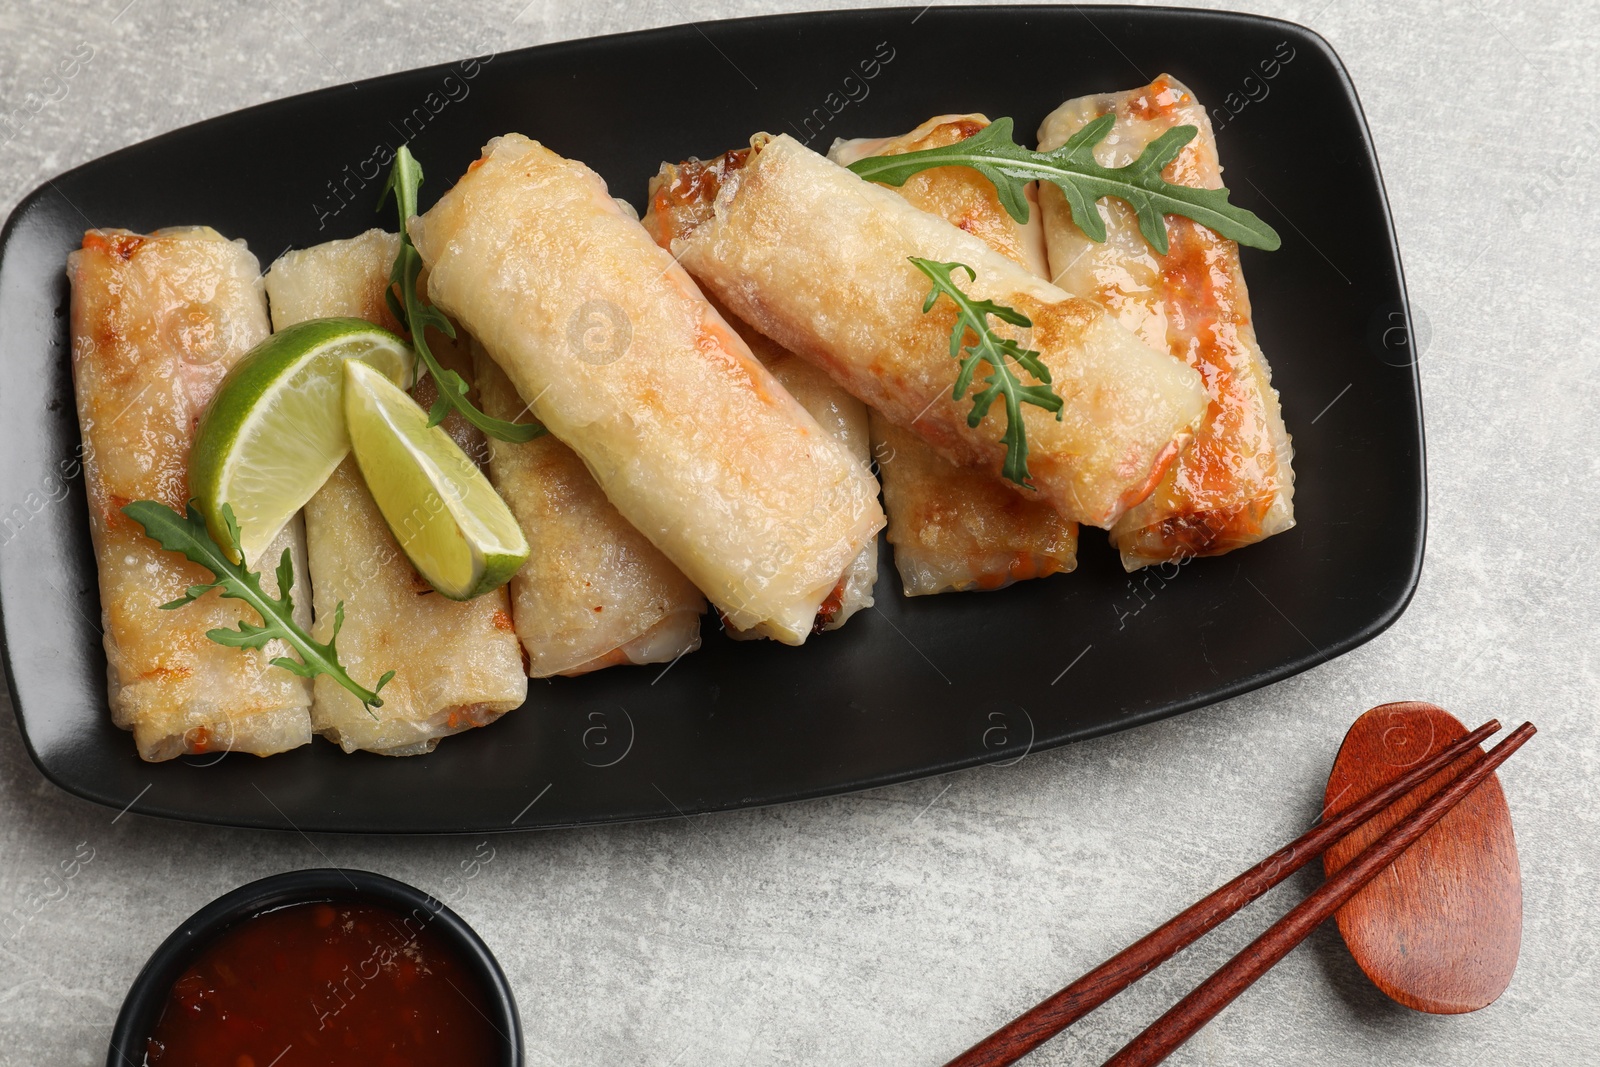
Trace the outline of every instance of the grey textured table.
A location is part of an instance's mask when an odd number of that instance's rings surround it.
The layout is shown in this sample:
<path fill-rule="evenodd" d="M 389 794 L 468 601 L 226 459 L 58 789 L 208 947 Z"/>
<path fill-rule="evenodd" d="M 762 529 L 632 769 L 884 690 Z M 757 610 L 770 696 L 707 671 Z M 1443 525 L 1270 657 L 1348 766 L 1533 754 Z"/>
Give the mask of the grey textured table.
<path fill-rule="evenodd" d="M 1526 925 L 1521 966 L 1509 991 L 1489 1009 L 1461 1018 L 1424 1017 L 1387 1002 L 1363 977 L 1327 926 L 1172 1059 L 1175 1064 L 1528 1064 L 1597 1062 L 1600 1046 L 1596 964 L 1600 861 L 1596 540 L 1582 531 L 1600 516 L 1594 434 L 1600 388 L 1593 287 L 1599 274 L 1600 6 L 1590 3 L 1364 5 L 1355 0 L 1292 0 L 1250 6 L 1316 28 L 1341 53 L 1361 94 L 1383 164 L 1422 340 L 1431 502 L 1428 561 L 1412 608 L 1389 632 L 1357 651 L 1267 690 L 1151 727 L 990 768 L 834 800 L 686 821 L 492 839 L 492 860 L 460 888 L 457 907 L 500 955 L 522 1004 L 531 1064 L 935 1064 L 1173 912 L 1315 818 L 1322 784 L 1343 731 L 1361 710 L 1388 699 L 1432 699 L 1468 720 L 1534 718 L 1543 733 L 1503 776 L 1523 859 Z M 553 0 L 317 6 L 297 0 L 220 4 L 189 0 L 5 0 L 0 5 L 0 113 L 51 99 L 0 136 L 0 215 L 46 176 L 134 141 L 268 98 L 499 48 L 808 5 L 735 0 L 564 5 Z M 0 1065 L 99 1064 L 126 984 L 172 925 L 217 894 L 269 872 L 332 863 L 380 870 L 443 894 L 478 851 L 478 839 L 365 839 L 231 831 L 123 817 L 60 793 L 33 769 L 8 708 L 0 722 Z M 1039 1065 L 1098 1063 L 1317 882 L 1305 871 L 1268 900 L 1035 1055 Z M 91 52 L 67 82 L 48 81 L 62 59 Z M 48 879 L 90 849 L 73 879 Z"/>

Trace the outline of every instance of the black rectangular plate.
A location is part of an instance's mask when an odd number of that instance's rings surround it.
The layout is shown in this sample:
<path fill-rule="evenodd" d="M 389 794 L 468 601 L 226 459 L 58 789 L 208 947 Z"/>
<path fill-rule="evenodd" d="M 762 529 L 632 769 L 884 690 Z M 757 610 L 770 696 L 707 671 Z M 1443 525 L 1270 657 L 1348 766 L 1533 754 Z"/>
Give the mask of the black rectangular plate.
<path fill-rule="evenodd" d="M 8 415 L 0 431 L 0 598 L 13 700 L 30 753 L 48 779 L 79 796 L 151 815 L 244 826 L 354 832 L 478 831 L 644 819 L 817 797 L 966 767 L 1150 722 L 1282 679 L 1371 639 L 1402 613 L 1419 577 L 1425 530 L 1423 425 L 1400 266 L 1376 159 L 1355 93 L 1339 60 L 1321 38 L 1293 24 L 1239 15 L 1163 9 L 1016 7 L 899 9 L 758 18 L 556 44 L 331 88 L 212 119 L 106 156 L 48 182 L 20 204 L 0 238 L 0 382 Z M 277 253 L 393 223 L 374 209 L 382 176 L 368 158 L 408 136 L 430 175 L 422 199 L 429 204 L 495 134 L 519 130 L 589 164 L 638 206 L 660 161 L 720 153 L 761 130 L 796 132 L 824 151 L 835 136 L 894 135 L 941 111 L 1013 116 L 1023 138 L 1064 98 L 1138 86 L 1164 70 L 1186 82 L 1213 111 L 1232 195 L 1284 233 L 1280 252 L 1244 252 L 1258 328 L 1296 445 L 1298 527 L 1241 553 L 1126 577 L 1101 532 L 1085 532 L 1078 571 L 992 593 L 905 599 L 884 547 L 877 608 L 800 648 L 728 641 L 708 619 L 705 647 L 670 667 L 613 668 L 584 678 L 532 682 L 528 705 L 489 728 L 446 740 L 432 756 L 404 759 L 344 754 L 324 741 L 272 758 L 205 756 L 147 765 L 108 717 L 95 571 L 75 454 L 80 443 L 69 372 L 65 259 L 88 225 L 139 230 L 200 222 L 247 241 L 266 266 Z"/>

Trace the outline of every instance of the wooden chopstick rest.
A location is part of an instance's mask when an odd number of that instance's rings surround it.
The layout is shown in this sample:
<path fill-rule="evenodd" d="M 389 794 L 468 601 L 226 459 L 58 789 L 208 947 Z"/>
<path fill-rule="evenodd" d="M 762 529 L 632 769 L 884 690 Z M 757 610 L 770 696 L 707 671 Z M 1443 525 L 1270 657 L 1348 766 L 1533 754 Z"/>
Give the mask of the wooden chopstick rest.
<path fill-rule="evenodd" d="M 1407 1007 L 1426 1012 L 1452 1014 L 1473 1011 L 1493 1003 L 1509 985 L 1519 957 L 1522 925 L 1520 868 L 1509 809 L 1497 778 L 1490 777 L 1393 863 L 1389 876 L 1372 881 L 1336 912 L 1337 925 L 1356 962 L 1380 990 Z M 1427 703 L 1407 702 L 1379 706 L 1365 713 L 1348 732 L 1329 778 L 1325 810 L 1337 813 L 1466 734 L 1465 726 L 1441 707 Z M 1416 805 L 1408 797 L 1371 819 L 1328 849 L 1323 858 L 1325 873 L 1330 878 Z M 1455 771 L 1446 767 L 1430 781 L 1439 789 Z"/>

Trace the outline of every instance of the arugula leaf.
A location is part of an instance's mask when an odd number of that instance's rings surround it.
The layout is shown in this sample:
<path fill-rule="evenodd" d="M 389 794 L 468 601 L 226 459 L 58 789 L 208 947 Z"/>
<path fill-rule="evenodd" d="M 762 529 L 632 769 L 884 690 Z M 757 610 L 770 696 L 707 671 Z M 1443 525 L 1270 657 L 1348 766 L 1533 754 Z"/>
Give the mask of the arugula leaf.
<path fill-rule="evenodd" d="M 964 270 L 973 282 L 978 275 L 970 266 L 957 262 L 937 262 L 910 256 L 910 261 L 934 283 L 922 307 L 924 315 L 933 309 L 941 294 L 955 303 L 958 313 L 951 331 L 950 354 L 962 363 L 953 391 L 953 398 L 961 401 L 972 385 L 980 363 L 986 363 L 992 370 L 982 380 L 988 387 L 975 393 L 967 421 L 970 428 L 978 426 L 998 397 L 1004 397 L 1007 426 L 1002 438 L 1007 450 L 1002 476 L 1029 489 L 1033 488 L 1027 466 L 1027 444 L 1021 406 L 1025 402 L 1054 412 L 1058 422 L 1062 417 L 1063 399 L 1052 389 L 1050 372 L 1037 351 L 1022 348 L 1015 339 L 998 336 L 988 323 L 989 315 L 1017 327 L 1031 328 L 1031 320 L 1014 309 L 988 300 L 976 301 L 959 288 L 952 275 L 956 269 Z M 1014 361 L 1042 384 L 1025 387 L 1011 366 Z M 967 343 L 969 331 L 976 339 Z"/>
<path fill-rule="evenodd" d="M 433 326 L 452 339 L 456 336 L 452 323 L 437 309 L 417 296 L 417 281 L 424 264 L 409 235 L 406 222 L 416 213 L 418 190 L 423 179 L 422 169 L 405 144 L 399 149 L 380 195 L 379 209 L 393 192 L 399 215 L 400 247 L 390 273 L 390 286 L 385 295 L 391 312 L 408 330 L 415 353 L 438 385 L 438 396 L 429 413 L 429 427 L 439 424 L 453 409 L 491 438 L 512 442 L 526 442 L 548 432 L 540 422 L 516 423 L 487 416 L 467 399 L 468 383 L 455 371 L 442 368 L 425 341 L 426 327 Z"/>
<path fill-rule="evenodd" d="M 1060 147 L 1047 153 L 1024 150 L 1012 140 L 1013 120 L 1003 117 L 969 138 L 951 145 L 897 155 L 866 157 L 848 168 L 863 178 L 897 187 L 922 170 L 944 166 L 963 166 L 977 170 L 994 184 L 1002 205 L 1018 223 L 1027 222 L 1029 211 L 1023 190 L 1026 183 L 1036 180 L 1053 183 L 1064 195 L 1076 225 L 1094 241 L 1105 242 L 1107 233 L 1096 203 L 1107 196 L 1124 200 L 1136 211 L 1142 235 L 1158 253 L 1169 253 L 1165 214 L 1184 216 L 1238 243 L 1271 251 L 1279 248 L 1282 240 L 1273 228 L 1249 210 L 1229 203 L 1229 191 L 1172 184 L 1161 177 L 1163 169 L 1199 131 L 1194 125 L 1175 126 L 1150 143 L 1135 161 L 1121 168 L 1106 168 L 1095 162 L 1091 149 L 1108 135 L 1116 119 L 1107 113 L 1085 126 Z"/>
<path fill-rule="evenodd" d="M 344 620 L 343 601 L 337 605 L 333 632 L 326 644 L 317 644 L 293 618 L 292 588 L 295 575 L 289 549 L 285 549 L 276 571 L 280 595 L 273 599 L 262 587 L 260 574 L 233 560 L 233 556 L 240 556 L 238 526 L 230 505 L 221 505 L 229 546 L 218 546 L 192 502 L 187 505 L 187 518 L 159 501 L 139 500 L 120 509 L 164 549 L 177 552 L 211 573 L 214 581 L 189 587 L 181 597 L 160 606 L 164 611 L 180 608 L 215 588 L 223 597 L 245 601 L 261 616 L 261 624 L 240 620 L 237 629 L 218 628 L 207 631 L 207 638 L 224 646 L 259 649 L 275 638 L 286 642 L 301 658 L 275 657 L 269 662 L 303 678 L 328 675 L 360 699 L 369 711 L 384 704 L 378 693 L 395 676 L 393 669 L 385 673 L 371 691 L 355 682 L 339 662 L 335 642 Z"/>

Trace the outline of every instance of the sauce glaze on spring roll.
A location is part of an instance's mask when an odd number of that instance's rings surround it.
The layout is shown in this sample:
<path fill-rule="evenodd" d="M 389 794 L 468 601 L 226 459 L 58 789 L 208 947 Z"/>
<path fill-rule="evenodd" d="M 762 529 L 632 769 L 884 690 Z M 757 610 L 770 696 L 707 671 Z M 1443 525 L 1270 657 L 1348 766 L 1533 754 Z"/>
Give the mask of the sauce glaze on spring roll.
<path fill-rule="evenodd" d="M 328 641 L 337 604 L 344 602 L 345 621 L 337 639 L 342 663 L 356 680 L 370 688 L 387 669 L 397 672 L 382 692 L 384 705 L 369 711 L 351 693 L 324 676 L 315 680 L 314 727 L 349 752 L 360 749 L 396 756 L 430 753 L 442 737 L 491 722 L 526 699 L 527 681 L 504 587 L 462 603 L 440 596 L 414 571 L 367 489 L 354 457 L 347 457 L 305 507 L 309 562 L 315 603 L 315 639 Z M 356 237 L 287 253 L 273 264 L 266 278 L 274 326 L 280 329 L 311 318 L 340 315 L 361 317 L 392 329 L 397 327 L 383 297 L 398 242 L 397 236 L 375 229 Z M 470 441 L 476 431 L 463 421 L 452 428 Z M 432 347 L 443 362 L 456 352 L 451 345 Z"/>
<path fill-rule="evenodd" d="M 873 451 L 884 492 L 889 538 L 905 595 L 1000 589 L 1015 581 L 1075 570 L 1078 529 L 1048 504 L 1012 491 L 1002 482 L 980 471 L 953 466 L 917 436 L 879 417 L 872 418 Z M 895 191 L 915 207 L 944 219 L 1041 277 L 1049 276 L 1034 183 L 1024 187 L 1030 210 L 1028 222 L 1018 223 L 1004 209 L 991 182 L 969 167 L 941 167 L 917 173 Z M 893 155 L 950 145 L 974 135 L 990 123 L 982 114 L 936 116 L 900 137 L 836 141 L 828 157 L 843 167 L 872 155 Z"/>
<path fill-rule="evenodd" d="M 310 683 L 269 663 L 274 657 L 294 655 L 281 641 L 256 651 L 219 645 L 205 636 L 208 630 L 259 621 L 251 607 L 213 592 L 176 611 L 160 610 L 188 587 L 209 581 L 205 570 L 161 548 L 119 509 L 133 500 L 152 499 L 183 513 L 189 498 L 187 466 L 194 429 L 228 369 L 269 332 L 257 260 L 241 242 L 231 242 L 207 227 L 160 230 L 145 236 L 122 230 L 90 230 L 67 261 L 72 290 L 72 365 L 82 437 L 91 534 L 98 566 L 111 709 L 116 725 L 132 731 L 141 758 L 153 761 L 209 751 L 238 751 L 267 756 L 310 741 Z M 296 611 L 309 621 L 303 534 L 297 519 L 267 548 L 262 585 L 276 596 L 275 564 L 286 546 L 296 559 Z"/>
<path fill-rule="evenodd" d="M 762 333 L 815 364 L 892 422 L 915 431 L 953 462 L 998 476 L 1004 461 L 1004 413 L 998 404 L 975 429 L 966 424 L 971 401 L 951 397 L 959 366 L 948 350 L 957 311 L 947 299 L 922 312 L 931 284 L 907 257 L 968 264 L 978 277 L 962 284 L 968 295 L 1013 307 L 1034 323 L 1023 340 L 1040 354 L 1064 403 L 1060 422 L 1045 410 L 1024 404 L 1030 470 L 1039 495 L 1069 519 L 1109 527 L 1125 509 L 1147 496 L 1188 439 L 1205 406 L 1198 374 L 1149 349 L 1098 307 L 1058 290 L 974 237 L 816 154 L 787 135 L 753 137 L 751 147 L 708 161 L 665 166 L 652 184 L 647 227 L 703 285 Z"/>
<path fill-rule="evenodd" d="M 410 231 L 429 270 L 429 298 L 466 327 L 501 367 L 541 421 L 581 457 L 616 508 L 696 584 L 733 624 L 797 645 L 808 637 L 819 606 L 884 521 L 872 478 L 766 371 L 670 256 L 608 194 L 598 174 L 518 134 L 493 140 L 470 169 Z"/>
<path fill-rule="evenodd" d="M 1266 360 L 1256 338 L 1237 244 L 1190 220 L 1168 216 L 1169 254 L 1159 255 L 1142 239 L 1134 212 L 1119 200 L 1101 201 L 1108 238 L 1104 243 L 1090 241 L 1075 225 L 1063 197 L 1052 185 L 1040 197 L 1055 284 L 1104 307 L 1153 346 L 1202 372 L 1210 405 L 1193 443 L 1146 501 L 1129 511 L 1111 531 L 1128 571 L 1153 563 L 1222 554 L 1293 527 L 1292 450 Z M 1105 166 L 1125 166 L 1159 135 L 1176 125 L 1193 124 L 1200 132 L 1164 171 L 1168 181 L 1211 189 L 1222 185 L 1216 142 L 1206 111 L 1183 84 L 1164 74 L 1150 85 L 1125 92 L 1070 99 L 1045 119 L 1039 131 L 1040 149 L 1055 148 L 1097 116 L 1115 114 L 1115 127 L 1095 149 L 1095 158 Z"/>
<path fill-rule="evenodd" d="M 704 598 L 689 580 L 616 511 L 576 454 L 550 434 L 524 443 L 490 441 L 489 477 L 518 520 L 531 548 L 529 560 L 509 583 L 513 618 L 533 677 L 581 674 L 613 665 L 669 662 L 699 647 Z M 498 365 L 477 345 L 474 362 L 482 409 L 490 416 L 516 422 L 526 406 Z"/>

